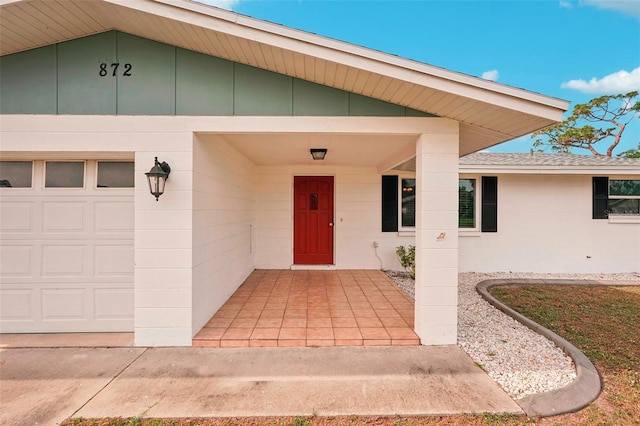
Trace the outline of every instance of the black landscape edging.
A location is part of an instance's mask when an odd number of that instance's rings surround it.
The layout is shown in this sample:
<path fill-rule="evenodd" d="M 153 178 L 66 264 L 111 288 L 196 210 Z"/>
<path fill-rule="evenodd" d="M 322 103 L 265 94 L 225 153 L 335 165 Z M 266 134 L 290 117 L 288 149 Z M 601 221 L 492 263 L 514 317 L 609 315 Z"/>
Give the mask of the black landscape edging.
<path fill-rule="evenodd" d="M 561 388 L 546 392 L 526 396 L 516 401 L 528 416 L 539 416 L 546 417 L 579 411 L 597 398 L 601 392 L 602 386 L 600 375 L 591 361 L 576 347 L 555 333 L 515 311 L 493 297 L 488 291 L 491 287 L 509 285 L 547 285 L 551 284 L 562 285 L 629 285 L 625 282 L 618 282 L 590 280 L 534 279 L 489 279 L 476 284 L 476 290 L 487 302 L 532 330 L 548 338 L 572 358 L 576 368 L 577 377 L 573 382 Z"/>

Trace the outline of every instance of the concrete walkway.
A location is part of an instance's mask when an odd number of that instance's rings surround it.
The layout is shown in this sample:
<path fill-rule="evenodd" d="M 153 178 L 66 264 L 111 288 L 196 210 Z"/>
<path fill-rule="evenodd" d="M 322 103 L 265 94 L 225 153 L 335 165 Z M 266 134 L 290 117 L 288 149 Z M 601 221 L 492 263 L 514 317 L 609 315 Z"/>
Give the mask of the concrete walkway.
<path fill-rule="evenodd" d="M 401 347 L 241 348 L 33 348 L 0 350 L 0 401 L 0 425 L 54 425 L 70 417 L 209 417 L 232 416 L 357 415 L 430 415 L 479 412 L 523 414 L 521 408 L 457 346 L 409 346 Z"/>

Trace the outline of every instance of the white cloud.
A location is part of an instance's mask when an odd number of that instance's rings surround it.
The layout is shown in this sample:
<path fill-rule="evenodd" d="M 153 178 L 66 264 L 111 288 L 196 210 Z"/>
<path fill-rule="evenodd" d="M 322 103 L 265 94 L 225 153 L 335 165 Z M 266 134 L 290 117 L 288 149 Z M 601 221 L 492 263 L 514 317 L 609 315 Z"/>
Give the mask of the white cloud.
<path fill-rule="evenodd" d="M 559 2 L 559 6 L 562 8 L 572 9 L 573 7 L 573 5 L 568 1 L 564 0 L 560 0 Z"/>
<path fill-rule="evenodd" d="M 481 78 L 484 79 L 492 81 L 497 81 L 499 77 L 499 72 L 496 70 L 490 70 L 482 73 Z"/>
<path fill-rule="evenodd" d="M 232 10 L 233 6 L 237 4 L 241 0 L 194 0 L 197 2 L 229 10 Z"/>
<path fill-rule="evenodd" d="M 580 79 L 562 83 L 561 88 L 578 90 L 585 93 L 597 94 L 618 93 L 626 93 L 632 91 L 640 90 L 640 66 L 630 72 L 623 70 L 617 72 L 606 76 L 600 79 L 592 78 L 588 81 Z"/>
<path fill-rule="evenodd" d="M 602 9 L 606 9 L 617 10 L 630 15 L 640 18 L 640 1 L 634 0 L 580 0 L 580 5 L 594 6 Z"/>

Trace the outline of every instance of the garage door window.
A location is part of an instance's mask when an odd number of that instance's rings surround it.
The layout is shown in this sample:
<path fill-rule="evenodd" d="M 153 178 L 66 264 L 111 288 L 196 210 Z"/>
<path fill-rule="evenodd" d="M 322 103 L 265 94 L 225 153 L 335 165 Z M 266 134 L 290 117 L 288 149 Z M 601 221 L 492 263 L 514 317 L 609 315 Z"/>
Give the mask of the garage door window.
<path fill-rule="evenodd" d="M 85 162 L 46 162 L 45 183 L 45 188 L 84 188 L 84 176 Z"/>
<path fill-rule="evenodd" d="M 134 187 L 134 162 L 98 162 L 97 185 L 98 188 L 130 188 Z"/>
<path fill-rule="evenodd" d="M 32 187 L 33 163 L 29 161 L 0 161 L 0 187 L 28 188 Z"/>

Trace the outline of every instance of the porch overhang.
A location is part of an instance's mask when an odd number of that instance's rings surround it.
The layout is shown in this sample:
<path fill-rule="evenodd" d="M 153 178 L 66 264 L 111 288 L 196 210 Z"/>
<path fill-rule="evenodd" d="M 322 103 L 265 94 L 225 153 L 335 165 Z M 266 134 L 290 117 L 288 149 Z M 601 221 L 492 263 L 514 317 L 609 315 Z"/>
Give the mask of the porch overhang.
<path fill-rule="evenodd" d="M 309 152 L 310 148 L 328 148 L 327 156 L 320 165 L 327 166 L 374 167 L 378 173 L 383 173 L 409 161 L 416 156 L 416 142 L 421 134 L 458 134 L 459 125 L 453 120 L 435 117 L 196 117 L 182 117 L 150 116 L 144 117 L 110 116 L 96 116 L 0 115 L 0 126 L 2 133 L 2 158 L 7 159 L 19 159 L 25 157 L 37 159 L 111 158 L 132 159 L 135 151 L 148 149 L 143 145 L 138 147 L 135 142 L 107 137 L 113 131 L 122 132 L 145 133 L 160 129 L 167 135 L 185 133 L 193 135 L 204 141 L 221 140 L 230 144 L 254 164 L 260 166 L 305 165 L 318 166 L 319 162 L 313 160 Z M 44 140 L 39 136 L 41 132 L 50 131 L 54 125 L 60 141 L 57 152 L 50 151 L 51 138 Z M 102 141 L 87 152 L 86 140 L 88 133 Z"/>
<path fill-rule="evenodd" d="M 458 125 L 455 121 L 436 117 L 424 118 L 362 117 L 295 117 L 271 118 L 257 117 L 247 120 L 237 117 L 221 126 L 203 125 L 210 130 L 197 131 L 197 124 L 194 132 L 203 141 L 222 140 L 230 144 L 257 166 L 281 166 L 286 165 L 374 167 L 378 173 L 383 173 L 409 161 L 416 156 L 416 143 L 420 135 L 426 133 L 458 133 Z M 310 148 L 325 148 L 329 151 L 321 164 L 313 160 L 309 152 Z M 234 125 L 235 120 L 239 126 Z"/>

